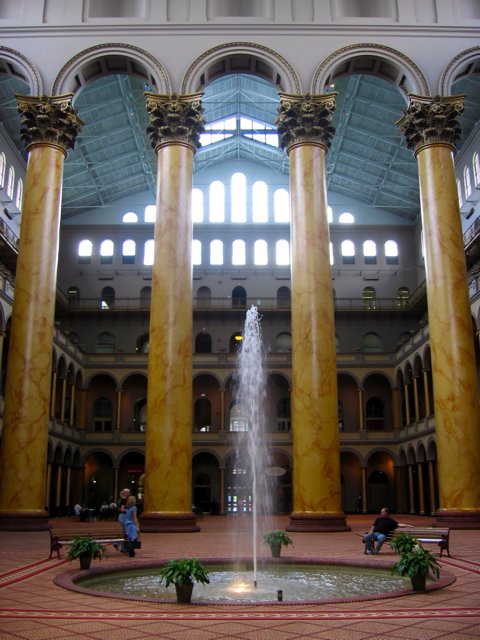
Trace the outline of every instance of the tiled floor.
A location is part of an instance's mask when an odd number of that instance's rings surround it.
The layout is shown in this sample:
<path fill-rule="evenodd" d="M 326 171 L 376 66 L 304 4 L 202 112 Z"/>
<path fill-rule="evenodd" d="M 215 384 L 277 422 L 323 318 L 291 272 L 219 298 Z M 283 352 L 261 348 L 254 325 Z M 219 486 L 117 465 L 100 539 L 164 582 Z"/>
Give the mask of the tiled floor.
<path fill-rule="evenodd" d="M 55 576 L 76 570 L 76 563 L 53 560 L 49 562 L 49 532 L 0 532 L 0 637 L 34 640 L 59 638 L 71 640 L 84 637 L 92 640 L 141 639 L 202 640 L 237 639 L 286 640 L 302 638 L 321 638 L 327 640 L 402 639 L 443 640 L 480 638 L 480 531 L 452 531 L 451 536 L 451 558 L 442 559 L 442 567 L 456 577 L 456 581 L 445 589 L 393 598 L 350 602 L 298 605 L 288 603 L 250 606 L 240 605 L 171 605 L 91 596 L 64 589 L 53 583 Z M 135 560 L 141 562 L 188 556 L 206 558 L 245 555 L 249 552 L 245 533 L 239 546 L 231 549 L 229 529 L 233 521 L 237 530 L 250 529 L 249 518 L 206 517 L 200 523 L 202 532 L 189 534 L 143 534 L 142 547 Z M 352 531 L 343 533 L 291 533 L 295 545 L 283 553 L 298 558 L 312 557 L 391 564 L 396 557 L 386 546 L 379 556 L 364 556 L 359 535 L 367 529 L 373 516 L 358 515 L 347 518 Z M 129 561 L 113 549 L 101 565 L 112 566 Z M 412 524 L 429 525 L 432 519 L 402 515 L 401 520 Z M 277 518 L 273 525 L 284 529 L 288 518 Z M 266 547 L 261 547 L 260 553 L 268 555 Z"/>

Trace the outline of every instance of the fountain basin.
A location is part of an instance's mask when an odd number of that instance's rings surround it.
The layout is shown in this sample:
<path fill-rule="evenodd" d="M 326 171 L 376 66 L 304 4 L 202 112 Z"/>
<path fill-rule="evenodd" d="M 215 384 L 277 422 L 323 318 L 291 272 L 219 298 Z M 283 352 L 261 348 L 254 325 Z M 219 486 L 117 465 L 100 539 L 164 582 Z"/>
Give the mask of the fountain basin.
<path fill-rule="evenodd" d="M 231 559 L 201 559 L 209 572 L 211 583 L 205 586 L 195 585 L 192 604 L 214 605 L 305 604 L 344 602 L 397 597 L 413 593 L 409 579 L 390 575 L 391 562 L 379 561 L 375 563 L 360 560 L 354 563 L 334 563 L 329 559 L 284 558 L 259 562 L 256 574 L 257 587 L 253 588 L 253 570 L 251 559 L 242 559 L 233 564 Z M 174 586 L 167 588 L 159 584 L 158 569 L 165 561 L 129 562 L 121 562 L 114 567 L 96 566 L 88 571 L 69 572 L 55 577 L 55 583 L 65 588 L 88 595 L 158 603 L 174 603 L 176 599 Z M 442 570 L 440 581 L 427 581 L 427 591 L 444 587 L 456 580 L 454 576 Z"/>

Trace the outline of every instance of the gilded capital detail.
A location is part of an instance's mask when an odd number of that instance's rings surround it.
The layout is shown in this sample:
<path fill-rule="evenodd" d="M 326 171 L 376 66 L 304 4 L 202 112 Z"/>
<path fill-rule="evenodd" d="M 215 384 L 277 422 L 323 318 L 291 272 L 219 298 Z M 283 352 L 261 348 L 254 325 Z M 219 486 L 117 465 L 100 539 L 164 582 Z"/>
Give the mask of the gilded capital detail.
<path fill-rule="evenodd" d="M 16 95 L 18 112 L 19 112 L 22 125 L 20 132 L 21 139 L 25 142 L 27 149 L 34 144 L 48 144 L 58 147 L 66 154 L 69 149 L 73 148 L 83 122 L 77 117 L 77 111 L 72 105 L 73 94 L 65 94 L 58 96 L 26 96 Z"/>
<path fill-rule="evenodd" d="M 410 94 L 410 104 L 402 117 L 396 122 L 405 137 L 408 148 L 413 149 L 416 154 L 422 147 L 432 144 L 448 144 L 454 147 L 461 134 L 461 129 L 458 122 L 458 116 L 463 112 L 465 95 L 449 96 L 421 96 Z"/>
<path fill-rule="evenodd" d="M 293 95 L 279 92 L 280 102 L 276 124 L 281 146 L 288 152 L 292 145 L 304 143 L 317 143 L 328 149 L 335 131 L 331 123 L 334 110 L 336 93 L 332 92 L 328 94 L 316 95 Z"/>
<path fill-rule="evenodd" d="M 146 92 L 146 108 L 150 118 L 150 124 L 147 128 L 147 133 L 150 138 L 152 146 L 155 150 L 161 144 L 173 142 L 187 144 L 195 151 L 200 145 L 200 134 L 204 131 L 203 108 L 201 104 L 201 93 L 184 95 L 171 94 L 167 95 L 162 95 Z"/>

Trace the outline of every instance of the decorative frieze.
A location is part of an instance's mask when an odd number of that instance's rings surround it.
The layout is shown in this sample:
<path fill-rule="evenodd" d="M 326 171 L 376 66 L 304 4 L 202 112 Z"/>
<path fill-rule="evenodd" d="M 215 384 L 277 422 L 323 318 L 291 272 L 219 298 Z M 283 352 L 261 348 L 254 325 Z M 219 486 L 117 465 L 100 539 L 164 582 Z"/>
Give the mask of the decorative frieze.
<path fill-rule="evenodd" d="M 200 134 L 204 131 L 203 108 L 201 104 L 201 93 L 184 95 L 171 94 L 167 95 L 162 95 L 146 92 L 146 108 L 150 118 L 150 124 L 147 128 L 147 132 L 150 137 L 152 146 L 155 150 L 159 145 L 171 142 L 187 144 L 195 151 L 200 145 Z"/>
<path fill-rule="evenodd" d="M 461 134 L 461 129 L 458 122 L 458 117 L 463 111 L 465 95 L 449 96 L 421 96 L 410 94 L 410 105 L 402 117 L 396 122 L 405 137 L 407 146 L 416 153 L 424 146 L 432 144 L 448 144 L 454 147 Z"/>
<path fill-rule="evenodd" d="M 20 116 L 22 127 L 20 131 L 20 136 L 25 142 L 27 149 L 34 144 L 49 144 L 58 147 L 66 154 L 69 149 L 73 148 L 83 122 L 77 117 L 77 111 L 72 105 L 73 94 L 65 94 L 58 96 L 26 96 L 16 95 L 18 109 Z"/>
<path fill-rule="evenodd" d="M 280 104 L 278 111 L 279 115 L 276 122 L 281 147 L 288 152 L 291 145 L 306 143 L 317 143 L 328 149 L 335 131 L 331 123 L 334 110 L 336 93 L 332 92 L 328 94 L 314 95 L 309 94 L 303 95 L 293 95 L 279 92 Z"/>

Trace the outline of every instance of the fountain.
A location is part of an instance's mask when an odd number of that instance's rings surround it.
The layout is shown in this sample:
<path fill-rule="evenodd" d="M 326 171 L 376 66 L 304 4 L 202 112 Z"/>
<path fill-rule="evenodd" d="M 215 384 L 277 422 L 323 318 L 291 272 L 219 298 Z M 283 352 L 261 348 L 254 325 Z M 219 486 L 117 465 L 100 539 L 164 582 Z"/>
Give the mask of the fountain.
<path fill-rule="evenodd" d="M 266 517 L 271 514 L 271 494 L 268 484 L 268 475 L 269 459 L 265 436 L 265 411 L 266 389 L 263 365 L 263 346 L 259 315 L 256 307 L 252 306 L 246 314 L 242 343 L 238 358 L 237 380 L 238 384 L 236 398 L 244 417 L 244 431 L 237 433 L 238 437 L 236 457 L 236 466 L 250 471 L 251 488 L 252 550 L 253 574 L 253 586 L 257 587 L 258 545 L 258 524 L 261 516 L 265 526 L 267 522 Z"/>
<path fill-rule="evenodd" d="M 266 389 L 263 365 L 263 347 L 259 316 L 255 306 L 247 311 L 241 349 L 238 356 L 237 389 L 236 395 L 238 424 L 235 467 L 251 481 L 252 490 L 248 517 L 251 517 L 252 558 L 222 559 L 217 558 L 204 561 L 210 577 L 210 585 L 196 592 L 195 601 L 207 604 L 253 604 L 278 602 L 301 603 L 328 602 L 376 598 L 403 595 L 410 590 L 410 579 L 390 575 L 389 568 L 374 568 L 364 559 L 354 563 L 336 563 L 332 560 L 297 560 L 289 557 L 267 562 L 258 559 L 258 534 L 259 522 L 268 529 L 272 508 L 269 487 L 269 458 L 266 443 L 265 405 L 266 401 Z M 70 573 L 57 576 L 54 581 L 62 587 L 89 594 L 161 602 L 174 602 L 175 595 L 159 585 L 159 562 L 146 561 L 137 563 L 130 569 L 121 566 L 115 570 L 96 568 L 78 578 Z M 233 531 L 245 536 L 245 520 L 240 524 L 236 518 L 243 517 L 243 509 L 238 509 L 233 519 Z M 444 579 L 441 587 L 451 582 L 453 578 L 449 581 Z M 436 583 L 428 588 L 439 588 L 440 583 Z"/>

